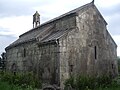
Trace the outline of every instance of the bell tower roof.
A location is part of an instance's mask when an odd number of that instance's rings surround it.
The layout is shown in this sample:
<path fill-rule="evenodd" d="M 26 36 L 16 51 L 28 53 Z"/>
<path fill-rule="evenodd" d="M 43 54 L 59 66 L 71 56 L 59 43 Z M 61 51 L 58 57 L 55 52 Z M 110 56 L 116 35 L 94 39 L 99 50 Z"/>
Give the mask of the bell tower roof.
<path fill-rule="evenodd" d="M 37 10 L 36 13 L 32 16 L 40 16 L 40 15 Z"/>

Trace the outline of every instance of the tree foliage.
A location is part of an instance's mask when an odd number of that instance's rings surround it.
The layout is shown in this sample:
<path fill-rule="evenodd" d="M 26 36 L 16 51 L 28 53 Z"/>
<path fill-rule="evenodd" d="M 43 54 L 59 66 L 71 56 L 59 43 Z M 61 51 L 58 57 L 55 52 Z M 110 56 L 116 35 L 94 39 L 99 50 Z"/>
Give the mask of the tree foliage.
<path fill-rule="evenodd" d="M 120 57 L 117 58 L 118 62 L 118 71 L 120 74 Z"/>

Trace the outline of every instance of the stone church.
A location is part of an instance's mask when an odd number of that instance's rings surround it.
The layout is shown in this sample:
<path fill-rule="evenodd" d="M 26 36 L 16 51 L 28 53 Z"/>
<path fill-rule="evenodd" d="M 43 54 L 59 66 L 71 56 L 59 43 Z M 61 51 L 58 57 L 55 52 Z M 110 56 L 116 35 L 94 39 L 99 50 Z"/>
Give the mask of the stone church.
<path fill-rule="evenodd" d="M 19 39 L 14 42 L 7 47 L 6 48 L 5 47 L 7 60 L 6 65 L 6 70 L 10 71 L 23 72 L 31 72 L 31 71 L 38 75 L 42 79 L 43 83 L 46 83 L 51 85 L 55 84 L 63 88 L 64 84 L 63 86 L 64 81 L 72 75 L 74 76 L 79 75 L 89 75 L 91 76 L 110 75 L 114 76 L 118 74 L 117 63 L 116 59 L 117 57 L 117 51 L 116 53 L 117 46 L 107 29 L 107 27 L 106 29 L 107 23 L 99 11 L 96 7 L 93 1 L 92 2 L 77 8 L 51 20 L 42 24 L 40 24 L 40 16 L 38 12 L 36 12 L 33 16 L 33 28 L 19 36 Z"/>

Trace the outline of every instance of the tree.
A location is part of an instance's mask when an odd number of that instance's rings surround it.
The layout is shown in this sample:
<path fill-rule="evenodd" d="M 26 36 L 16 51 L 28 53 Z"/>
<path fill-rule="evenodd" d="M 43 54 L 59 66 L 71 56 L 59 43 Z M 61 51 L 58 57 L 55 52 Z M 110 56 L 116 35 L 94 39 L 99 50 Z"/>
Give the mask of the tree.
<path fill-rule="evenodd" d="M 120 74 L 120 57 L 118 57 L 117 61 L 118 59 L 118 71 Z"/>
<path fill-rule="evenodd" d="M 0 58 L 0 69 L 4 70 L 5 68 L 6 57 L 6 53 L 3 52 L 1 55 L 2 58 Z"/>
<path fill-rule="evenodd" d="M 0 70 L 2 66 L 2 64 L 1 66 L 2 58 L 0 56 Z"/>

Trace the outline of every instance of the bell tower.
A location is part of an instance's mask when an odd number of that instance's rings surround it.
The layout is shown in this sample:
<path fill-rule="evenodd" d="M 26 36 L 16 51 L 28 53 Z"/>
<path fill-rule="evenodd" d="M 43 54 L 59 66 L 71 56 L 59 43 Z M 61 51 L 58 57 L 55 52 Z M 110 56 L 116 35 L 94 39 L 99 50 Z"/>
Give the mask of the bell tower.
<path fill-rule="evenodd" d="M 37 10 L 36 12 L 33 16 L 33 28 L 34 28 L 40 25 L 40 15 Z"/>

